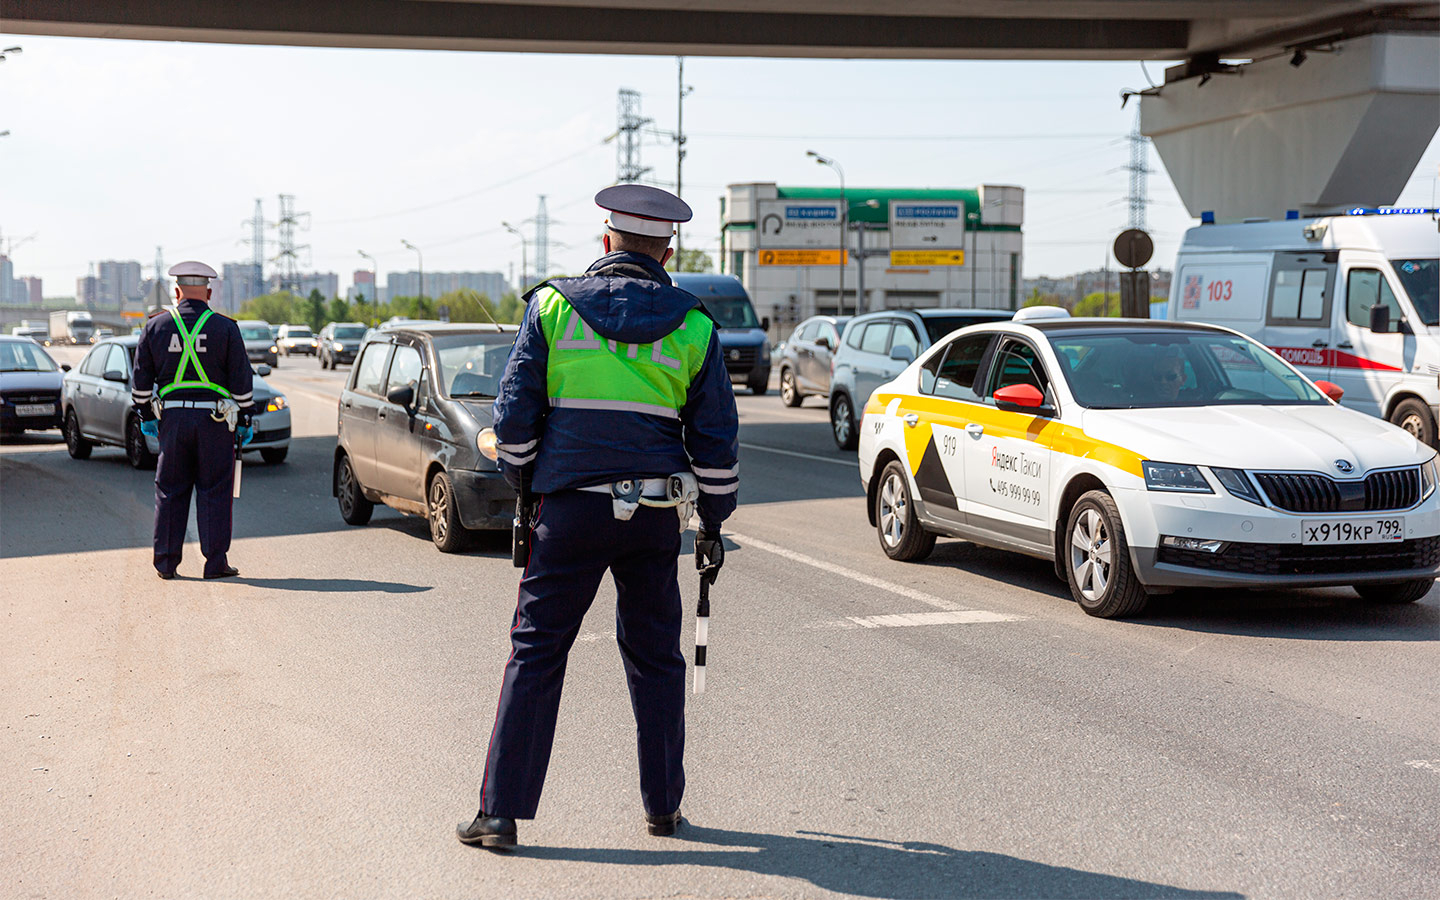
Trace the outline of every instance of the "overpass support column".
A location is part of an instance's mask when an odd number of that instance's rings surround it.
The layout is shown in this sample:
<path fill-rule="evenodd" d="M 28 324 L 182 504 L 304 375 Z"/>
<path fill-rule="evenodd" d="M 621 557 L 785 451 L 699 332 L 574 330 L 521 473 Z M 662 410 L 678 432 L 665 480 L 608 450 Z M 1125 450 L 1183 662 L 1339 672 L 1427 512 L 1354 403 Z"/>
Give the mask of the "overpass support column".
<path fill-rule="evenodd" d="M 1165 86 L 1141 98 L 1141 129 L 1152 141 L 1191 216 L 1212 210 L 1220 223 L 1254 217 L 1281 219 L 1289 209 L 1305 215 L 1356 206 L 1380 206 L 1394 203 L 1440 125 L 1440 36 L 1429 34 L 1374 34 L 1292 56 L 1288 54 L 1203 78 L 1187 74 L 1183 65 L 1168 72 Z"/>

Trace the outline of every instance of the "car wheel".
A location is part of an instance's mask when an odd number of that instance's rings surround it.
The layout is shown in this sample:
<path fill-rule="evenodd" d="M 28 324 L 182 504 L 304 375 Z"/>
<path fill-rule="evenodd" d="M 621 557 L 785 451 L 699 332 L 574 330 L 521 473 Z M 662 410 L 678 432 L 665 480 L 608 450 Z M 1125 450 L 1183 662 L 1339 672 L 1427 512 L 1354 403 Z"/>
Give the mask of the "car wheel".
<path fill-rule="evenodd" d="M 768 375 L 763 378 L 753 378 L 747 382 L 747 386 L 752 393 L 757 396 L 766 394 L 768 389 Z"/>
<path fill-rule="evenodd" d="M 798 407 L 802 405 L 804 396 L 798 389 L 793 372 L 788 368 L 782 368 L 780 375 L 780 392 L 783 403 L 788 407 Z"/>
<path fill-rule="evenodd" d="M 936 543 L 936 535 L 927 531 L 917 518 L 904 468 L 898 461 L 893 460 L 882 470 L 880 486 L 876 493 L 875 521 L 882 549 L 892 559 L 907 561 L 922 560 L 930 555 Z"/>
<path fill-rule="evenodd" d="M 834 441 L 840 450 L 855 450 L 858 445 L 858 431 L 854 418 L 851 400 L 847 394 L 837 393 L 832 396 L 830 407 L 830 416 Z"/>
<path fill-rule="evenodd" d="M 1074 598 L 1086 613 L 1105 619 L 1138 614 L 1148 602 L 1148 595 L 1131 565 L 1128 546 L 1118 509 L 1112 497 L 1106 491 L 1096 490 L 1084 494 L 1072 509 L 1068 521 L 1064 549 L 1068 581 Z"/>
<path fill-rule="evenodd" d="M 1428 446 L 1434 446 L 1436 438 L 1436 425 L 1428 407 L 1422 402 L 1412 397 L 1400 402 L 1390 414 L 1389 421 L 1405 430 L 1422 443 Z"/>
<path fill-rule="evenodd" d="M 1395 605 L 1415 602 L 1420 600 L 1428 594 L 1435 582 L 1432 578 L 1419 579 L 1397 582 L 1353 585 L 1353 588 L 1362 600 L 1371 604 Z"/>
<path fill-rule="evenodd" d="M 351 462 L 347 455 L 341 458 L 337 475 L 337 495 L 342 519 L 348 524 L 362 526 L 368 523 L 374 511 L 374 503 L 365 498 L 358 480 L 355 476 Z"/>
<path fill-rule="evenodd" d="M 132 415 L 127 419 L 125 447 L 128 461 L 132 467 L 138 470 L 145 470 L 152 469 L 156 466 L 157 457 L 149 451 L 145 436 L 141 430 L 141 422 L 139 416 Z"/>
<path fill-rule="evenodd" d="M 431 480 L 428 492 L 427 507 L 432 541 L 441 552 L 452 553 L 462 550 L 467 542 L 468 534 L 460 521 L 451 481 L 443 471 L 437 473 Z"/>
<path fill-rule="evenodd" d="M 63 426 L 63 433 L 69 455 L 74 459 L 81 460 L 88 459 L 94 447 L 93 443 L 85 439 L 81 434 L 77 417 L 73 409 L 67 412 Z"/>
<path fill-rule="evenodd" d="M 284 447 L 272 448 L 260 448 L 260 454 L 263 460 L 268 464 L 279 464 L 284 462 L 288 454 L 288 446 Z"/>

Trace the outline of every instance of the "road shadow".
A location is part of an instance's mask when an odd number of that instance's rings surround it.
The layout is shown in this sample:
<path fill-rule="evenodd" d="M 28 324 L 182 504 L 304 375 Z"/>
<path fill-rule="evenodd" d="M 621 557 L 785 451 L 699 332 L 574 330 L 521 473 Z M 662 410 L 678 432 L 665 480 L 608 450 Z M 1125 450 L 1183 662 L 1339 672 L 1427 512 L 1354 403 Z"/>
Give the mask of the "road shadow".
<path fill-rule="evenodd" d="M 940 538 L 930 556 L 912 565 L 958 569 L 978 577 L 1048 595 L 1067 602 L 1071 600 L 1068 586 L 1057 578 L 1052 563 L 1017 553 L 989 548 L 966 541 Z"/>
<path fill-rule="evenodd" d="M 52 430 L 50 431 L 0 432 L 0 445 L 13 446 L 64 446 L 64 438 L 58 431 Z"/>
<path fill-rule="evenodd" d="M 1237 892 L 1195 890 L 1031 861 L 997 853 L 963 850 L 924 841 L 897 841 L 800 831 L 795 836 L 747 832 L 695 826 L 686 821 L 678 833 L 678 840 L 689 846 L 657 850 L 520 846 L 515 855 L 529 858 L 631 866 L 705 866 L 808 881 L 817 888 L 849 896 L 910 900 L 914 898 L 963 898 L 977 900 L 1017 900 L 1035 898 L 1104 900 L 1127 898 L 1242 898 Z M 677 885 L 678 894 L 692 893 Z"/>
<path fill-rule="evenodd" d="M 1440 641 L 1440 608 L 1433 595 L 1420 602 L 1395 605 L 1379 605 L 1362 602 L 1348 587 L 1299 591 L 1253 591 L 1229 589 L 1179 591 L 1172 595 L 1153 597 L 1144 613 L 1128 621 L 1136 625 L 1214 634 L 1316 641 L 1393 641 L 1416 642 Z"/>
<path fill-rule="evenodd" d="M 334 593 L 364 593 L 377 592 L 393 594 L 404 594 L 429 592 L 434 586 L 372 580 L 339 578 L 327 579 L 301 578 L 251 578 L 243 574 L 235 579 L 235 583 L 270 590 Z"/>

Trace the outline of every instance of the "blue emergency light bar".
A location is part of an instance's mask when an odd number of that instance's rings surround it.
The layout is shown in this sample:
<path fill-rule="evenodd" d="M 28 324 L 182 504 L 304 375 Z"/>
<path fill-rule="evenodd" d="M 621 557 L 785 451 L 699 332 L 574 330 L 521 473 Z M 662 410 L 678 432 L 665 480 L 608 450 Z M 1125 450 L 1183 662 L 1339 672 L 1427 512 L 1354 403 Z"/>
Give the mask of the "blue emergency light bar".
<path fill-rule="evenodd" d="M 1346 211 L 1346 216 L 1399 215 L 1425 215 L 1440 214 L 1440 208 L 1407 207 L 1403 208 L 1393 207 L 1354 207 Z"/>

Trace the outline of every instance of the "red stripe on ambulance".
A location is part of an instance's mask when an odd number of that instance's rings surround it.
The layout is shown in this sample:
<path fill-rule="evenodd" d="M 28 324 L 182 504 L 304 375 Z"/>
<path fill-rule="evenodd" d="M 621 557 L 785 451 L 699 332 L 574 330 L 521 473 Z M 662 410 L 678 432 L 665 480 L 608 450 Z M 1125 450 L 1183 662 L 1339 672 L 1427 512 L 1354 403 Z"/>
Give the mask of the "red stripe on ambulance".
<path fill-rule="evenodd" d="M 1401 372 L 1403 369 L 1342 351 L 1309 347 L 1271 347 L 1270 349 L 1290 363 L 1297 366 L 1344 368 L 1368 370 Z"/>

